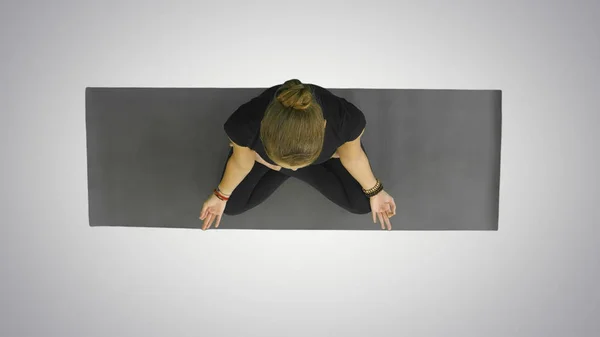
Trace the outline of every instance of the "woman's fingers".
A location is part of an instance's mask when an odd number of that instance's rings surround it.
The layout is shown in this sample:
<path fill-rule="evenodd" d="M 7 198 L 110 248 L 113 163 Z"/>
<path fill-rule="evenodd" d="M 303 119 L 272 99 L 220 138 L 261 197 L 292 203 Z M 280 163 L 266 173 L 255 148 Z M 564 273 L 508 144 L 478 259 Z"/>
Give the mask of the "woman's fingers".
<path fill-rule="evenodd" d="M 386 223 L 388 231 L 389 230 L 391 230 L 391 224 L 388 216 L 384 212 L 383 217 Z"/>
<path fill-rule="evenodd" d="M 386 214 L 388 218 L 390 218 L 395 215 L 395 213 L 393 209 L 392 208 L 391 204 L 387 204 L 388 207 L 387 208 L 385 212 L 385 214 Z"/>
<path fill-rule="evenodd" d="M 215 228 L 219 227 L 222 216 L 223 215 L 217 215 L 211 212 L 211 211 L 210 207 L 203 211 L 200 218 L 205 220 L 202 226 L 202 230 L 206 230 L 211 228 L 211 227 L 214 221 L 215 223 Z"/>
<path fill-rule="evenodd" d="M 382 214 L 381 212 L 377 212 L 377 215 L 381 224 L 381 229 L 385 229 L 384 224 L 383 217 L 382 219 Z"/>
<path fill-rule="evenodd" d="M 209 212 L 204 222 L 203 228 L 201 229 L 206 230 L 209 228 L 210 228 L 210 223 L 211 223 L 213 219 L 213 214 Z"/>
<path fill-rule="evenodd" d="M 388 211 L 383 211 L 381 212 L 377 212 L 377 215 L 381 224 L 381 229 L 384 230 L 386 229 L 386 225 L 387 226 L 387 230 L 391 230 L 391 224 L 389 218 L 389 217 L 386 212 Z"/>

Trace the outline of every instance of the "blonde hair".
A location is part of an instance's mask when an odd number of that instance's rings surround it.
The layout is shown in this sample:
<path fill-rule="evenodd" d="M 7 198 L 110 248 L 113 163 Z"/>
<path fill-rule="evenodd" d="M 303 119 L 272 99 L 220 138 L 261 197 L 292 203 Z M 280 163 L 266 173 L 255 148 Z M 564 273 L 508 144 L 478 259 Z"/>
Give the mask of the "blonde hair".
<path fill-rule="evenodd" d="M 298 78 L 286 81 L 277 91 L 274 98 L 269 105 L 261 122 L 260 133 L 260 138 L 264 146 L 266 153 L 274 162 L 291 166 L 302 166 L 312 164 L 320 155 L 323 147 L 325 132 L 324 123 L 325 121 L 321 107 L 316 98 L 310 85 L 303 84 Z"/>

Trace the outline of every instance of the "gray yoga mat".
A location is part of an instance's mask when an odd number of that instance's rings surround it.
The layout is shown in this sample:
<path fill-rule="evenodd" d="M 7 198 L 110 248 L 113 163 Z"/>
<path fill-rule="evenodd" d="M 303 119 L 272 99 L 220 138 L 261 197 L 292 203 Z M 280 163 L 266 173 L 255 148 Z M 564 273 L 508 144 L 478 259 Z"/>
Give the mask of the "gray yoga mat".
<path fill-rule="evenodd" d="M 166 227 L 171 228 L 201 228 L 203 221 L 198 218 L 202 205 L 217 184 L 229 152 L 228 140 L 223 128 L 224 122 L 237 107 L 267 88 L 122 88 L 88 87 L 86 91 L 86 110 L 89 216 L 90 226 Z M 391 220 L 393 230 L 498 230 L 498 222 L 501 134 L 501 90 L 343 89 L 327 88 L 333 93 L 350 101 L 364 112 L 368 123 L 362 141 L 374 173 L 382 182 L 386 191 L 394 197 L 398 213 Z M 379 222 L 374 225 L 371 214 L 359 215 L 350 213 L 331 202 L 310 186 L 292 177 L 262 204 L 242 214 L 234 216 L 223 215 L 219 230 L 248 229 L 381 230 Z"/>

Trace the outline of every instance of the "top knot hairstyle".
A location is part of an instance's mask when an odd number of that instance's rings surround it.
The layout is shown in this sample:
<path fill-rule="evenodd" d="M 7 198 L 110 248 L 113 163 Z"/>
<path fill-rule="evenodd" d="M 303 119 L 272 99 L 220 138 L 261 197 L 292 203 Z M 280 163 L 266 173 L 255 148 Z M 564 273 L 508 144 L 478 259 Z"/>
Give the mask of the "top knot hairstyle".
<path fill-rule="evenodd" d="M 313 94 L 313 90 L 310 85 L 304 84 L 299 79 L 290 79 L 278 88 L 274 98 L 269 105 L 261 122 L 260 133 L 260 138 L 264 146 L 266 154 L 276 163 L 293 167 L 309 165 L 318 159 L 321 153 L 324 141 L 325 131 L 325 121 L 321 107 Z"/>

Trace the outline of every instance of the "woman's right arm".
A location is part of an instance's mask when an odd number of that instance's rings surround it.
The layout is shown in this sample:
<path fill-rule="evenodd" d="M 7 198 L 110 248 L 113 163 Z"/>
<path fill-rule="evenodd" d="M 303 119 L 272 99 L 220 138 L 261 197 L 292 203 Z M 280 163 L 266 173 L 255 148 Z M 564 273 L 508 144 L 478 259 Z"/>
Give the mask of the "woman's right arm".
<path fill-rule="evenodd" d="M 255 161 L 255 156 L 254 151 L 246 147 L 242 147 L 232 142 L 233 146 L 233 153 L 227 162 L 224 174 L 222 179 L 218 186 L 221 191 L 225 194 L 230 195 L 249 173 L 253 168 Z"/>

